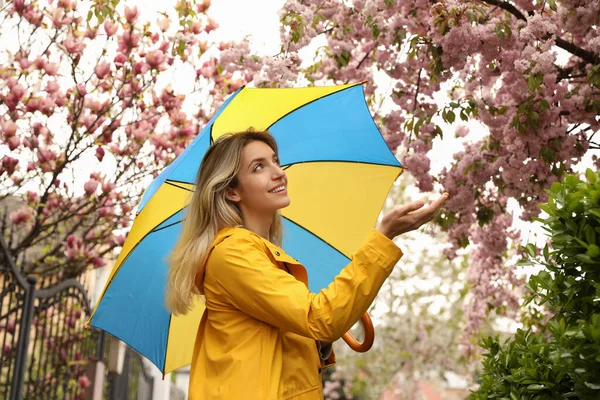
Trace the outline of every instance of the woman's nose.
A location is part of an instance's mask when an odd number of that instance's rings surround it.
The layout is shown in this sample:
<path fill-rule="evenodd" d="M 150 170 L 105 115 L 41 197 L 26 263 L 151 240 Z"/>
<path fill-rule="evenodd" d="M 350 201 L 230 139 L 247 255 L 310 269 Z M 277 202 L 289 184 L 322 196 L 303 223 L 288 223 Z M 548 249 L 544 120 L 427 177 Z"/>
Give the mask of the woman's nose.
<path fill-rule="evenodd" d="M 275 165 L 274 175 L 273 176 L 273 180 L 281 179 L 281 178 L 285 176 L 285 172 L 281 166 Z"/>

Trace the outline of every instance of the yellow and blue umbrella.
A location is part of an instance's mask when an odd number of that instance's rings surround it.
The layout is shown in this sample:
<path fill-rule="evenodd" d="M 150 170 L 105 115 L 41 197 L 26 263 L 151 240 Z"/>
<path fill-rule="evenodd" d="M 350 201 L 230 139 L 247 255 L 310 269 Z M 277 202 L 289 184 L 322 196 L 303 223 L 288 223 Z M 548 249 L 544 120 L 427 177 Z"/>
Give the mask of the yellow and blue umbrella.
<path fill-rule="evenodd" d="M 164 307 L 164 299 L 168 266 L 165 261 L 180 234 L 182 218 L 194 187 L 195 177 L 203 156 L 212 142 L 225 133 L 242 131 L 251 128 L 270 131 L 278 142 L 281 164 L 289 177 L 288 190 L 292 203 L 282 211 L 284 230 L 283 249 L 306 267 L 311 291 L 316 293 L 328 285 L 347 263 L 373 227 L 391 186 L 402 171 L 402 166 L 389 149 L 373 120 L 366 104 L 362 84 L 349 84 L 344 86 L 300 88 L 243 88 L 230 96 L 186 150 L 156 178 L 145 192 L 132 227 L 90 320 L 90 325 L 106 331 L 123 341 L 152 362 L 165 374 L 190 363 L 196 333 L 204 307 L 201 297 L 192 312 L 184 316 L 173 316 Z"/>

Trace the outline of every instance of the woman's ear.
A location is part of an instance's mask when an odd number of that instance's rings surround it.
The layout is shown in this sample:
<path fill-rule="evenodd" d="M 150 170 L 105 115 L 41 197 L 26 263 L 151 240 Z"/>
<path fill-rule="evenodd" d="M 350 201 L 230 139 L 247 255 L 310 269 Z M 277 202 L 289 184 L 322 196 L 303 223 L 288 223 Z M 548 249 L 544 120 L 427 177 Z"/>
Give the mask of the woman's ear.
<path fill-rule="evenodd" d="M 227 200 L 237 203 L 238 202 L 241 200 L 241 197 L 236 189 L 230 187 L 226 189 L 226 191 L 225 196 Z"/>

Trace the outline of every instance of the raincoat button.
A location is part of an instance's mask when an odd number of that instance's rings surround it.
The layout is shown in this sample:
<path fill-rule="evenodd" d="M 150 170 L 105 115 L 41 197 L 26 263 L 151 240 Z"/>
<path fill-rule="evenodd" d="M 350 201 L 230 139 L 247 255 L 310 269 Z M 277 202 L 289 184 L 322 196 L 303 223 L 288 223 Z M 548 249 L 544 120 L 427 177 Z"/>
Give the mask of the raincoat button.
<path fill-rule="evenodd" d="M 321 374 L 322 370 L 322 369 L 320 366 L 318 369 L 318 373 Z"/>
<path fill-rule="evenodd" d="M 274 253 L 278 256 L 280 256 L 280 252 L 278 251 L 277 251 Z"/>

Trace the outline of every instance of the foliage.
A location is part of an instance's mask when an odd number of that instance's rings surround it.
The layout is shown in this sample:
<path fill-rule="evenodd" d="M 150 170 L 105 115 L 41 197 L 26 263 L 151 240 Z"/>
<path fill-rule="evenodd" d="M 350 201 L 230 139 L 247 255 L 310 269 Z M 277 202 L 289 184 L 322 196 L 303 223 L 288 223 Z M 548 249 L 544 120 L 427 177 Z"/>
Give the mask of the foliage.
<path fill-rule="evenodd" d="M 541 270 L 529 279 L 527 285 L 530 295 L 527 300 L 545 308 L 552 317 L 540 330 L 532 326 L 526 326 L 518 331 L 514 338 L 502 343 L 496 338 L 488 337 L 481 345 L 487 350 L 483 364 L 484 370 L 480 388 L 472 394 L 471 399 L 561 399 L 565 398 L 596 399 L 600 396 L 600 295 L 600 173 L 587 169 L 585 182 L 574 175 L 567 175 L 563 183 L 554 183 L 548 193 L 550 197 L 547 203 L 540 207 L 549 215 L 541 221 L 550 238 L 550 244 L 539 251 L 533 244 L 526 245 L 523 263 L 539 266 Z"/>

